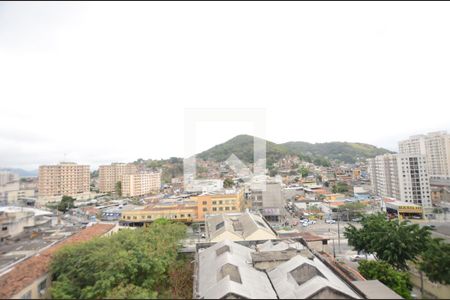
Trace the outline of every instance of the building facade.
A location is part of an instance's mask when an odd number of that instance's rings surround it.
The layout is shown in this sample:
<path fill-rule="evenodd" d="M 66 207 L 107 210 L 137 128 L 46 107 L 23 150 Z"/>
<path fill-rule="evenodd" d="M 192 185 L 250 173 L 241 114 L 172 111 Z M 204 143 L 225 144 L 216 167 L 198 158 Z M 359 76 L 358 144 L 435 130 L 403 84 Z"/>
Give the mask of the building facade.
<path fill-rule="evenodd" d="M 439 177 L 450 178 L 450 135 L 443 131 L 433 132 L 426 135 L 421 135 L 411 136 L 409 139 L 399 142 L 399 154 L 421 155 L 425 155 L 426 157 L 429 176 L 434 177 Z"/>
<path fill-rule="evenodd" d="M 153 173 L 142 172 L 142 173 L 122 175 L 121 183 L 122 195 L 126 197 L 134 197 L 141 196 L 160 191 L 161 183 L 161 173 L 157 172 Z"/>
<path fill-rule="evenodd" d="M 230 193 L 218 193 L 214 194 L 212 193 L 195 196 L 191 197 L 197 204 L 197 217 L 199 221 L 204 221 L 206 215 L 211 214 L 218 214 L 236 212 L 241 212 L 244 201 L 244 191 L 242 190 L 240 191 L 234 191 Z"/>
<path fill-rule="evenodd" d="M 90 193 L 90 169 L 89 165 L 79 165 L 75 163 L 68 163 L 64 162 L 57 165 L 45 165 L 39 167 L 38 183 L 39 197 L 69 196 L 76 196 L 80 194 Z"/>
<path fill-rule="evenodd" d="M 424 207 L 431 207 L 431 193 L 430 180 L 428 175 L 427 162 L 426 157 L 422 155 L 396 154 L 381 155 L 369 160 L 369 164 L 371 177 L 372 189 L 375 194 L 382 197 L 394 198 L 406 202 L 420 205 Z"/>
<path fill-rule="evenodd" d="M 137 174 L 138 170 L 137 166 L 133 164 L 118 163 L 114 163 L 110 165 L 105 165 L 99 166 L 99 192 L 104 193 L 115 192 L 116 184 L 122 180 L 123 175 L 128 175 Z"/>
<path fill-rule="evenodd" d="M 12 182 L 17 181 L 20 179 L 19 175 L 8 171 L 0 171 L 0 186 Z"/>

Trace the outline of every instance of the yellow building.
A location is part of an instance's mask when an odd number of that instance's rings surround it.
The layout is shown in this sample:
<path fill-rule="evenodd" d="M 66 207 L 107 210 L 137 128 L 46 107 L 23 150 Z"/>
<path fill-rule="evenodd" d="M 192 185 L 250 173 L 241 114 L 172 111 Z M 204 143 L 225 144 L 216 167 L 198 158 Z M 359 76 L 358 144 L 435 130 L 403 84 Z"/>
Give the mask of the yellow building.
<path fill-rule="evenodd" d="M 178 221 L 189 223 L 191 223 L 197 219 L 197 207 L 195 202 L 189 201 L 188 202 L 178 203 L 172 203 L 156 204 L 147 206 L 142 209 L 122 211 L 121 218 L 122 223 L 129 224 L 134 224 L 141 225 L 145 223 L 150 223 L 157 219 L 162 218 Z"/>
<path fill-rule="evenodd" d="M 216 194 L 212 193 L 195 196 L 189 198 L 197 203 L 197 220 L 201 222 L 205 220 L 205 214 L 218 214 L 236 212 L 240 212 L 243 210 L 244 202 L 244 194 L 243 190 L 232 193 L 218 193 Z"/>
<path fill-rule="evenodd" d="M 129 174 L 123 175 L 121 180 L 122 194 L 125 197 L 131 197 L 147 195 L 153 192 L 159 192 L 161 185 L 161 173 L 157 172 L 155 173 L 147 173 Z"/>

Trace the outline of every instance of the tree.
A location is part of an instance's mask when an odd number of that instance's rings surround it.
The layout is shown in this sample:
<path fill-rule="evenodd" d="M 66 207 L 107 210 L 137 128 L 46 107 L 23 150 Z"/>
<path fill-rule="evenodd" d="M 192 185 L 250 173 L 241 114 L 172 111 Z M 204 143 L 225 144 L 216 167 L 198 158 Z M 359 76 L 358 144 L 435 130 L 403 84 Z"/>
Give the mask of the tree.
<path fill-rule="evenodd" d="M 441 239 L 434 238 L 429 241 L 426 249 L 423 253 L 421 257 L 421 261 L 419 263 L 419 269 L 424 272 L 431 281 L 439 283 L 446 285 L 450 284 L 450 244 L 446 243 Z"/>
<path fill-rule="evenodd" d="M 366 279 L 371 280 L 378 280 L 383 283 L 405 299 L 412 299 L 410 291 L 412 287 L 409 277 L 408 273 L 395 270 L 392 266 L 385 262 L 379 261 L 371 261 L 363 260 L 359 262 L 358 270 Z"/>
<path fill-rule="evenodd" d="M 333 186 L 332 191 L 334 193 L 347 193 L 349 191 L 349 187 L 347 183 L 343 182 L 337 182 L 336 185 Z"/>
<path fill-rule="evenodd" d="M 120 181 L 116 182 L 115 189 L 116 194 L 120 197 L 122 197 L 122 183 L 123 182 Z"/>
<path fill-rule="evenodd" d="M 362 203 L 358 202 L 349 202 L 339 207 L 337 211 L 342 212 L 346 211 L 348 213 L 344 214 L 347 218 L 347 221 L 354 218 L 361 217 L 364 215 L 364 210 L 366 206 Z"/>
<path fill-rule="evenodd" d="M 223 187 L 226 188 L 230 188 L 234 186 L 234 183 L 232 179 L 230 178 L 226 178 L 223 183 Z"/>
<path fill-rule="evenodd" d="M 299 173 L 302 177 L 303 178 L 307 177 L 309 175 L 309 171 L 306 167 L 302 166 L 299 170 Z"/>
<path fill-rule="evenodd" d="M 373 254 L 376 258 L 385 261 L 400 270 L 408 270 L 407 261 L 415 262 L 418 256 L 426 249 L 428 240 L 430 239 L 430 229 L 426 226 L 421 228 L 418 224 L 411 224 L 407 221 L 387 220 L 386 215 L 381 213 L 364 216 L 361 223 L 362 227 L 360 230 L 349 224 L 345 229 L 344 234 L 348 240 L 348 244 L 354 247 L 358 252 L 362 251 Z"/>
<path fill-rule="evenodd" d="M 90 299 L 111 298 L 156 298 L 171 290 L 169 270 L 178 260 L 179 241 L 186 236 L 186 226 L 180 223 L 176 223 L 164 219 L 154 220 L 150 226 L 133 230 L 122 230 L 109 237 L 100 237 L 87 242 L 65 246 L 52 256 L 51 267 L 52 277 L 51 298 L 75 299 L 82 298 Z"/>
<path fill-rule="evenodd" d="M 69 196 L 63 196 L 60 202 L 57 207 L 58 210 L 64 213 L 66 213 L 69 209 L 74 207 L 74 202 L 76 199 Z"/>

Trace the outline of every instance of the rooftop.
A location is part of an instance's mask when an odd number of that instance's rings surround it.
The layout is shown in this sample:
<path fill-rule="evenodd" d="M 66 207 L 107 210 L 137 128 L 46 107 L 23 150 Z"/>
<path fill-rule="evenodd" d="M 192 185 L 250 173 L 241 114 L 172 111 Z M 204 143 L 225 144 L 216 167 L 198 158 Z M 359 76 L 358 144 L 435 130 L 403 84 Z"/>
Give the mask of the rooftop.
<path fill-rule="evenodd" d="M 101 236 L 112 230 L 115 225 L 109 224 L 96 224 L 81 231 L 62 241 L 43 250 L 37 254 L 15 265 L 10 269 L 0 274 L 0 298 L 4 299 L 11 298 L 23 289 L 33 283 L 38 278 L 42 276 L 48 272 L 50 262 L 53 254 L 63 246 L 87 241 L 95 237 Z"/>

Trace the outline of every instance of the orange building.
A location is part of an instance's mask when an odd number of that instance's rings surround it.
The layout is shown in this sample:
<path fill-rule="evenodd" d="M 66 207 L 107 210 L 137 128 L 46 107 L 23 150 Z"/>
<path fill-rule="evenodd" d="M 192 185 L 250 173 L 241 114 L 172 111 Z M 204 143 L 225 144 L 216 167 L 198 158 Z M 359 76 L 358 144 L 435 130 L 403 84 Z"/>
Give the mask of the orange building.
<path fill-rule="evenodd" d="M 195 196 L 190 198 L 191 200 L 196 201 L 197 205 L 197 221 L 205 221 L 205 214 L 216 214 L 237 212 L 241 212 L 243 208 L 244 202 L 244 191 L 238 191 L 238 192 L 227 194 L 228 193 L 212 194 L 214 193 Z"/>

